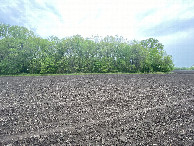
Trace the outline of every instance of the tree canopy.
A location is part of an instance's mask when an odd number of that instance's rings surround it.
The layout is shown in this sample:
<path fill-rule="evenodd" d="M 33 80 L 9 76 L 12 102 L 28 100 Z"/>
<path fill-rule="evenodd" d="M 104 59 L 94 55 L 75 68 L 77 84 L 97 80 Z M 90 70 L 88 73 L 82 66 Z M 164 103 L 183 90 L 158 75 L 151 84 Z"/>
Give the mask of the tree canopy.
<path fill-rule="evenodd" d="M 171 56 L 167 55 L 162 44 L 157 39 L 151 38 L 140 41 L 128 41 L 122 37 L 114 36 L 107 36 L 104 38 L 99 37 L 85 38 L 79 35 L 74 36 L 61 39 L 55 36 L 51 36 L 45 39 L 38 36 L 33 32 L 24 27 L 18 26 L 13 26 L 0 23 L 0 74 L 12 74 L 29 73 L 33 74 L 70 73 L 108 73 L 113 72 L 133 73 L 140 72 L 144 73 L 155 72 L 168 72 L 173 70 L 174 65 Z"/>

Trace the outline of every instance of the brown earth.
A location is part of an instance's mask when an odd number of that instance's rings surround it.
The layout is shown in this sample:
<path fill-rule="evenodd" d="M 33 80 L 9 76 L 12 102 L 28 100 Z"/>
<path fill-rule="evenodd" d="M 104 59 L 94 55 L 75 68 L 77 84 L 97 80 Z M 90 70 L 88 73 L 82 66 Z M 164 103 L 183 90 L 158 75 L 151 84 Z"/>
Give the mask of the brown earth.
<path fill-rule="evenodd" d="M 0 77 L 0 145 L 93 145 L 178 145 L 194 145 L 194 73 L 186 74 L 175 73 L 173 74 L 158 75 L 156 74 L 137 74 L 123 75 L 125 74 L 87 75 L 49 76 L 25 77 Z"/>

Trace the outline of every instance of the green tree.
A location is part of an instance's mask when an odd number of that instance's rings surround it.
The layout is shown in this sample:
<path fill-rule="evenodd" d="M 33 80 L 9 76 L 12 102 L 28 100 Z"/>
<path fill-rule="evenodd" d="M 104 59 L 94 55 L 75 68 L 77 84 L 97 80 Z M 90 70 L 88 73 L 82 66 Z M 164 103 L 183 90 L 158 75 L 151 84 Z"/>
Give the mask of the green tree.
<path fill-rule="evenodd" d="M 55 36 L 51 36 L 46 39 L 37 36 L 31 31 L 24 27 L 18 26 L 13 26 L 0 23 L 0 74 L 37 73 L 45 74 L 48 73 L 72 73 L 83 72 L 88 73 L 97 72 L 101 73 L 116 72 L 155 72 L 159 71 L 166 72 L 170 71 L 174 69 L 173 61 L 171 56 L 167 55 L 163 48 L 164 47 L 157 39 L 151 38 L 146 40 L 138 41 L 128 41 L 122 37 L 116 36 L 107 36 L 104 38 L 97 36 L 90 38 L 85 39 L 79 35 L 61 39 Z"/>
<path fill-rule="evenodd" d="M 141 45 L 145 48 L 144 50 L 148 56 L 148 57 L 146 60 L 145 58 L 144 69 L 146 64 L 147 67 L 145 68 L 147 68 L 146 71 L 151 72 L 163 71 L 168 72 L 166 71 L 171 71 L 173 66 L 174 66 L 172 61 L 172 57 L 167 55 L 163 48 L 164 47 L 157 39 L 149 38 L 149 39 L 141 41 Z M 148 69 L 150 70 L 147 70 Z"/>
<path fill-rule="evenodd" d="M 28 40 L 32 37 L 34 37 L 34 33 L 26 28 L 25 27 L 13 26 L 8 25 L 4 24 L 0 24 L 0 55 L 1 59 L 0 64 L 0 72 L 3 74 L 11 74 L 24 73 L 28 73 L 28 68 L 30 56 L 31 56 L 30 51 L 28 45 Z"/>

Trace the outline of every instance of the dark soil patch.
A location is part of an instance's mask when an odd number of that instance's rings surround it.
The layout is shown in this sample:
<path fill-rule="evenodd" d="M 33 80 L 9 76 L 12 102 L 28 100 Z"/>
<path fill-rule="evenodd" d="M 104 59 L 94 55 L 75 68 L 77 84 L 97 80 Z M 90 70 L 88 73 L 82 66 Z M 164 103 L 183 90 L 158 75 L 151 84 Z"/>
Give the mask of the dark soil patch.
<path fill-rule="evenodd" d="M 177 74 L 194 74 L 194 70 L 174 70 L 173 72 Z"/>
<path fill-rule="evenodd" d="M 0 145 L 6 145 L 10 144 L 17 145 L 71 145 L 126 145 L 124 144 L 134 145 L 194 145 L 194 74 L 179 74 L 157 75 L 147 74 L 149 75 L 120 75 L 115 74 L 113 75 L 101 75 L 57 76 L 25 77 L 0 77 Z"/>

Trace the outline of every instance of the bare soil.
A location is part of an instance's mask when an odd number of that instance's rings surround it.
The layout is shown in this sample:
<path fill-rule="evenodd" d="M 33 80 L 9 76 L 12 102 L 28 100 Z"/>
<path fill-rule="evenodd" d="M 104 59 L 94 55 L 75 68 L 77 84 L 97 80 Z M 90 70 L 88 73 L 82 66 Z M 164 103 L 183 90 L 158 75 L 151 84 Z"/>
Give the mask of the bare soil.
<path fill-rule="evenodd" d="M 158 75 L 156 74 L 127 74 L 85 75 L 51 76 L 23 77 L 0 77 L 0 145 L 117 145 L 183 145 L 190 146 L 194 145 L 194 73 L 175 73 L 173 74 Z"/>

